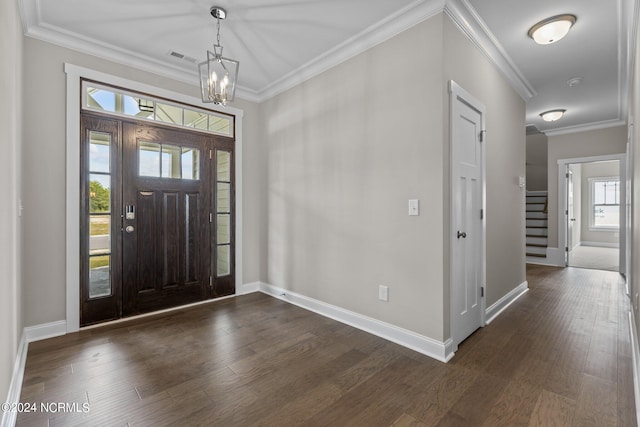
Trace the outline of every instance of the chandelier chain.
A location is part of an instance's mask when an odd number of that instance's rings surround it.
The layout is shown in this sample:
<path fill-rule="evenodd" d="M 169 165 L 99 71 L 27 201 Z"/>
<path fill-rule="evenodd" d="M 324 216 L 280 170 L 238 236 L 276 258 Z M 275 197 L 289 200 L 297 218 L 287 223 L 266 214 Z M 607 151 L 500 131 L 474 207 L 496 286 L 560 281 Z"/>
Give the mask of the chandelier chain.
<path fill-rule="evenodd" d="M 218 16 L 217 21 L 217 44 L 219 47 L 220 43 L 220 19 Z"/>

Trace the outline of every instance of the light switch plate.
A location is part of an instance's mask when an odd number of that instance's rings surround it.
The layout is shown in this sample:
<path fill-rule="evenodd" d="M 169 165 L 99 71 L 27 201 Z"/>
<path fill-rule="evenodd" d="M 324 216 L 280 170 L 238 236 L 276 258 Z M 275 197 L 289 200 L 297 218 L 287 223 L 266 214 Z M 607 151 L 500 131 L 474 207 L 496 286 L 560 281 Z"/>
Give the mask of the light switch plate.
<path fill-rule="evenodd" d="M 386 286 L 380 285 L 379 288 L 379 300 L 384 301 L 388 301 L 388 287 Z"/>
<path fill-rule="evenodd" d="M 410 199 L 408 203 L 409 212 L 409 216 L 418 216 L 419 214 L 419 200 L 417 199 Z"/>

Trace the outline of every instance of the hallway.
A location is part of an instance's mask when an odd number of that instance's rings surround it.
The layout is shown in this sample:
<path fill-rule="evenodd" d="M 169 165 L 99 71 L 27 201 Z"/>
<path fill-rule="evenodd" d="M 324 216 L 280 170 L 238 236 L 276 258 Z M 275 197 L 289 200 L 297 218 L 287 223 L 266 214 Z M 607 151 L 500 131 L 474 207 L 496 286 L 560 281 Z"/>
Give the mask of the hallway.
<path fill-rule="evenodd" d="M 298 425 L 350 425 L 389 426 L 477 425 L 496 426 L 561 425 L 636 426 L 631 351 L 628 329 L 628 304 L 621 276 L 612 272 L 569 268 L 565 269 L 528 265 L 527 271 L 530 290 L 494 321 L 465 340 L 450 363 L 444 364 L 374 336 L 265 295 L 256 293 L 174 312 L 85 331 L 30 344 L 21 402 L 73 402 L 90 405 L 87 413 L 19 414 L 18 426 L 57 425 Z"/>

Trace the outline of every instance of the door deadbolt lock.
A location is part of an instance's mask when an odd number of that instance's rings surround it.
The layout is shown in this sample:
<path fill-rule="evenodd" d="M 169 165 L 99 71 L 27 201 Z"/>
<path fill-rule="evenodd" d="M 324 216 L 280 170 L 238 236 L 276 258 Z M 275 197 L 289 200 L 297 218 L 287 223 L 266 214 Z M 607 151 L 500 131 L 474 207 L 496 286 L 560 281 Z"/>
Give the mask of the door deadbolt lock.
<path fill-rule="evenodd" d="M 462 238 L 466 238 L 466 232 L 462 232 L 458 231 L 457 233 L 457 237 L 459 240 L 462 236 Z"/>
<path fill-rule="evenodd" d="M 134 227 L 130 225 L 126 227 L 125 230 L 128 233 L 132 233 L 134 231 Z"/>
<path fill-rule="evenodd" d="M 134 205 L 127 205 L 125 209 L 125 219 L 128 220 L 134 220 L 135 218 L 135 209 Z"/>

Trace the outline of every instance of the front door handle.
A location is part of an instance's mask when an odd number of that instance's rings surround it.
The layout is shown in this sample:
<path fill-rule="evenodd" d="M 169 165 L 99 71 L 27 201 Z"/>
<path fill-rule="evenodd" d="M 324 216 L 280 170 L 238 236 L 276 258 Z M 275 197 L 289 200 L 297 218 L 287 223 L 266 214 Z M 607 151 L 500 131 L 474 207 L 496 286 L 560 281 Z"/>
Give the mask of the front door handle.
<path fill-rule="evenodd" d="M 458 231 L 457 233 L 457 237 L 459 240 L 462 236 L 462 238 L 466 238 L 466 232 L 462 232 Z"/>

